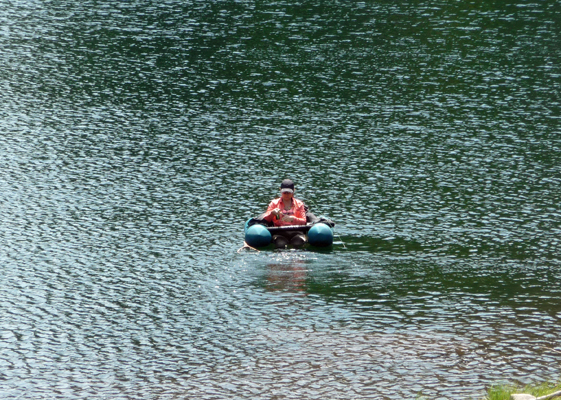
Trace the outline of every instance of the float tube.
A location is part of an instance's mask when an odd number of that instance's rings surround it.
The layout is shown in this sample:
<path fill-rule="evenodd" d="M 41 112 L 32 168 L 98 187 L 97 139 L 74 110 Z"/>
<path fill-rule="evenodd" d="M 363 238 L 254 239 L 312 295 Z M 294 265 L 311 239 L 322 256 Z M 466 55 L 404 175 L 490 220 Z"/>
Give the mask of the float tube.
<path fill-rule="evenodd" d="M 253 248 L 266 247 L 272 243 L 278 248 L 284 248 L 290 246 L 297 247 L 301 247 L 307 243 L 316 247 L 327 247 L 333 244 L 333 227 L 336 225 L 332 221 L 323 217 L 319 218 L 315 217 L 315 220 L 304 225 L 276 226 L 268 226 L 266 221 L 256 218 L 252 218 L 247 221 L 244 228 L 245 234 L 245 243 Z"/>

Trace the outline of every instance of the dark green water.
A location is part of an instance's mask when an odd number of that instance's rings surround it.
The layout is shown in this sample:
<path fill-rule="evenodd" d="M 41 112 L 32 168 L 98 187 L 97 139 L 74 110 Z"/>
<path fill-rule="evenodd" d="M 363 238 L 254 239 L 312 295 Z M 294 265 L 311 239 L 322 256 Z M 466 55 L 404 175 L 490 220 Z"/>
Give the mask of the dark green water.
<path fill-rule="evenodd" d="M 521 2 L 446 1 L 374 2 L 311 1 L 5 1 L 0 9 L 0 398 L 198 399 L 309 399 L 482 398 L 487 386 L 500 382 L 538 382 L 560 379 L 561 323 L 561 185 L 561 4 L 557 1 Z M 316 211 L 337 221 L 336 242 L 330 251 L 237 252 L 243 242 L 243 223 L 264 209 L 285 176 L 296 181 L 298 195 Z"/>

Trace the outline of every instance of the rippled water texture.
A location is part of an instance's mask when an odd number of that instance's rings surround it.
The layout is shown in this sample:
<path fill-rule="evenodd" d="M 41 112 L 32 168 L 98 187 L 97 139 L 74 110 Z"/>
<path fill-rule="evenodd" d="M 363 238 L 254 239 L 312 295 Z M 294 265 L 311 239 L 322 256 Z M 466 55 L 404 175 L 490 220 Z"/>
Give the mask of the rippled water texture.
<path fill-rule="evenodd" d="M 560 148 L 561 24 L 560 2 L 416 1 L 412 2 L 274 1 L 29 1 L 3 2 L 0 13 L 0 398 L 134 399 L 149 398 L 244 399 L 482 398 L 489 384 L 539 382 L 561 378 Z M 298 194 L 316 213 L 336 220 L 336 243 L 326 251 L 241 251 L 244 221 L 264 210 L 285 176 L 295 180 Z"/>

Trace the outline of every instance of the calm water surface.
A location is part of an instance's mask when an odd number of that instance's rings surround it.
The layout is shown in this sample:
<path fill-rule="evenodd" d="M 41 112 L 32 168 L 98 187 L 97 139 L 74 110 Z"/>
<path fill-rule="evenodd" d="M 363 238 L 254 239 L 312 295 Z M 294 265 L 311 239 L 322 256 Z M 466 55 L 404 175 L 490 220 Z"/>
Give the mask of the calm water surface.
<path fill-rule="evenodd" d="M 559 2 L 369 1 L 234 2 L 226 1 L 21 1 L 3 2 L 0 15 L 0 397 L 8 399 L 154 399 L 394 399 L 399 398 L 480 399 L 492 384 L 541 382 L 561 379 L 561 210 L 561 107 L 561 6 Z M 296 181 L 298 195 L 317 213 L 336 220 L 336 241 L 331 251 L 237 251 L 243 243 L 243 223 L 264 209 L 286 176 Z"/>

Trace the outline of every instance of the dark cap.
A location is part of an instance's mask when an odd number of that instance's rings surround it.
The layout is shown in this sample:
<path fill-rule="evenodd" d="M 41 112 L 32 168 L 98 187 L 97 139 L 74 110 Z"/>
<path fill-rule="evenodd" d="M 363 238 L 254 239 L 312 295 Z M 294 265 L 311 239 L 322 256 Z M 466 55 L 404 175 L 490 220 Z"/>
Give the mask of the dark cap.
<path fill-rule="evenodd" d="M 282 181 L 280 188 L 281 188 L 281 192 L 285 192 L 292 193 L 294 192 L 294 184 L 291 179 L 286 179 Z"/>

